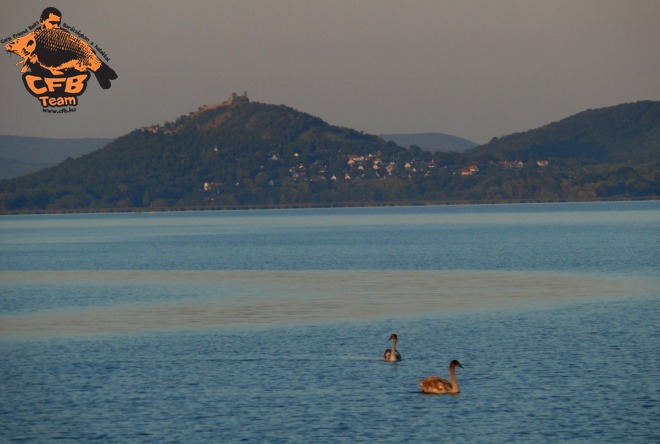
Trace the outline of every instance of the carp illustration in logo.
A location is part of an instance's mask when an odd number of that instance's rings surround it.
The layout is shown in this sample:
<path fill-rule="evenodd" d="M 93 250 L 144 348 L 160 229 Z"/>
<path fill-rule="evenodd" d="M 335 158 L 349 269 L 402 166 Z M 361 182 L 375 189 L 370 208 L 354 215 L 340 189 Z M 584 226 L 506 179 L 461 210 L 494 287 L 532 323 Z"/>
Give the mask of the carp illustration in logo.
<path fill-rule="evenodd" d="M 44 9 L 40 19 L 40 26 L 33 31 L 15 39 L 5 45 L 5 50 L 23 58 L 16 65 L 24 64 L 22 71 L 25 85 L 29 92 L 40 100 L 43 107 L 77 105 L 77 96 L 84 92 L 90 71 L 94 74 L 100 86 L 104 89 L 111 88 L 111 81 L 119 78 L 114 70 L 98 57 L 93 48 L 84 40 L 75 36 L 60 27 L 62 14 L 54 7 Z"/>

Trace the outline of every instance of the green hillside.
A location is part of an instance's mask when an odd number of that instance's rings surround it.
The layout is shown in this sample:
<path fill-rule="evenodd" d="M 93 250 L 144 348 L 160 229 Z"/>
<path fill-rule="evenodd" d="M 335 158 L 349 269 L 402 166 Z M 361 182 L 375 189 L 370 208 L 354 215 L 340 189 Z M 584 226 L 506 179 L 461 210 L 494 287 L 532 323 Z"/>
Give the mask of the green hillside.
<path fill-rule="evenodd" d="M 578 114 L 536 129 L 491 140 L 488 144 L 475 148 L 471 155 L 479 159 L 501 160 L 515 158 L 526 162 L 544 159 L 629 165 L 638 165 L 651 164 L 656 166 L 660 165 L 660 101 L 643 101 L 640 102 L 584 111 Z"/>
<path fill-rule="evenodd" d="M 589 111 L 539 129 L 494 140 L 488 144 L 462 153 L 427 152 L 416 146 L 404 148 L 375 136 L 328 124 L 321 119 L 285 106 L 252 102 L 245 96 L 234 96 L 230 100 L 213 106 L 205 106 L 172 122 L 138 129 L 113 141 L 100 150 L 29 175 L 0 182 L 0 211 L 69 211 L 144 209 L 219 208 L 306 205 L 342 205 L 426 202 L 567 200 L 653 197 L 660 192 L 658 137 L 660 102 L 641 102 L 610 109 Z"/>

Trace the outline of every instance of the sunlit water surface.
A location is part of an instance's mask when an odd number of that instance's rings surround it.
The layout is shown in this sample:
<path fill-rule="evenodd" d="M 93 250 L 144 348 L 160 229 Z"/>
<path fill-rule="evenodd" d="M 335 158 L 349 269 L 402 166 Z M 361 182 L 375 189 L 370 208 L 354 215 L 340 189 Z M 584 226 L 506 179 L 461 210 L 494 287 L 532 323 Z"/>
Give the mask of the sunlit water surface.
<path fill-rule="evenodd" d="M 660 324 L 659 291 L 660 205 L 654 202 L 630 203 L 483 206 L 0 217 L 0 442 L 376 442 L 660 442 Z M 458 358 L 465 368 L 457 370 L 461 393 L 453 397 L 418 394 L 417 378 L 432 374 L 447 378 L 449 360 Z M 380 360 L 391 332 L 396 331 L 404 361 L 391 365 Z"/>

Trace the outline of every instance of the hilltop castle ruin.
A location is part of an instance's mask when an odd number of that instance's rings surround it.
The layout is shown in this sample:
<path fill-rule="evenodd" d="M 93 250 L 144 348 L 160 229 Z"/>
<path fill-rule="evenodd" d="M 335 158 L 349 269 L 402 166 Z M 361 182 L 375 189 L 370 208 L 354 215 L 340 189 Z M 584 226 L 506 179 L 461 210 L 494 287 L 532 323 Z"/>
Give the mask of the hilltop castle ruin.
<path fill-rule="evenodd" d="M 241 104 L 245 104 L 250 102 L 246 92 L 239 96 L 237 93 L 233 92 L 229 98 L 225 101 L 210 105 L 204 105 L 200 107 L 195 111 L 190 112 L 188 116 L 193 116 L 199 113 L 225 106 L 233 106 Z M 166 128 L 168 124 L 164 126 L 157 124 L 155 125 L 147 126 L 140 128 L 140 132 L 146 132 L 157 133 L 162 131 L 167 134 L 172 134 L 173 130 Z"/>
<path fill-rule="evenodd" d="M 233 92 L 231 96 L 226 100 L 222 102 L 210 105 L 204 105 L 198 108 L 199 109 L 195 112 L 190 113 L 195 115 L 195 113 L 213 109 L 224 106 L 229 106 L 247 103 L 249 103 L 249 99 L 245 91 L 240 97 L 237 93 Z"/>

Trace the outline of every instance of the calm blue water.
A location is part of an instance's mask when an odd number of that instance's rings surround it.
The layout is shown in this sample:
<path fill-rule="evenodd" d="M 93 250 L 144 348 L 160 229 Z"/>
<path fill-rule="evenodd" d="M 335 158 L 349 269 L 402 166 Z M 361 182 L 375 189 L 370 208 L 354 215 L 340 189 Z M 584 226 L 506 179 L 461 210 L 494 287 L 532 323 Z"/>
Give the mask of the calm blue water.
<path fill-rule="evenodd" d="M 398 442 L 660 442 L 660 204 L 656 202 L 551 204 L 88 215 L 0 216 L 0 442 Z M 455 396 L 419 395 L 416 380 L 430 374 L 447 378 L 449 360 L 458 358 L 465 368 L 456 372 L 462 392 Z M 397 331 L 403 361 L 394 365 L 380 361 L 391 332 Z"/>

